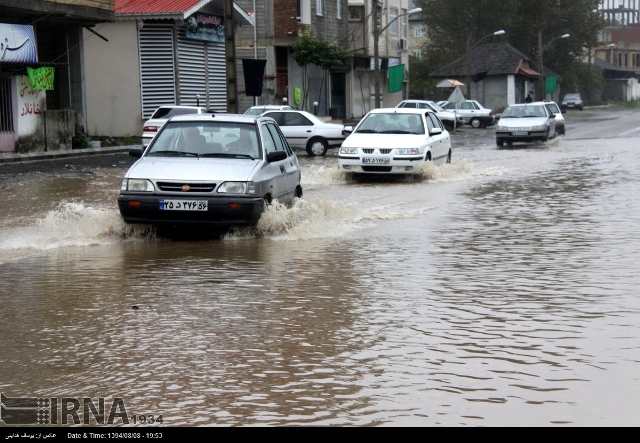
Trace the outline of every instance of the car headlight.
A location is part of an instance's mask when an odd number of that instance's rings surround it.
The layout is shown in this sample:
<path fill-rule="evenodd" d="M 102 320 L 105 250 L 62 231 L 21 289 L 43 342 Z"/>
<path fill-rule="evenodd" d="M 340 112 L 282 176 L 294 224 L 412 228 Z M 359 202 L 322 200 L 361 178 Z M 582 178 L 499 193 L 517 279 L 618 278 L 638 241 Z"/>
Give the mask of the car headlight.
<path fill-rule="evenodd" d="M 531 129 L 531 130 L 536 131 L 545 130 L 547 127 L 543 125 L 539 125 L 537 126 L 533 126 Z"/>
<path fill-rule="evenodd" d="M 123 178 L 121 185 L 121 191 L 140 192 L 154 192 L 155 189 L 153 184 L 151 181 L 144 179 L 133 179 Z"/>
<path fill-rule="evenodd" d="M 419 149 L 415 148 L 401 148 L 396 150 L 397 155 L 415 155 L 419 154 Z"/>
<path fill-rule="evenodd" d="M 341 147 L 339 153 L 342 154 L 349 154 L 353 155 L 358 154 L 358 148 Z"/>
<path fill-rule="evenodd" d="M 218 188 L 218 193 L 239 194 L 255 194 L 255 183 L 251 181 L 247 182 L 233 182 L 231 181 L 222 183 Z"/>

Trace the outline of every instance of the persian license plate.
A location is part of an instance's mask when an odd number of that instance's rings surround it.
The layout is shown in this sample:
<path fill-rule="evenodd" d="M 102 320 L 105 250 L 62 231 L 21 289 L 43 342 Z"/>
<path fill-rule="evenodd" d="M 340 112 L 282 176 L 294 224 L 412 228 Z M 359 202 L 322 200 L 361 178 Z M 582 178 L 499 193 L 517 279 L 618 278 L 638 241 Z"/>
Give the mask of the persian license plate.
<path fill-rule="evenodd" d="M 512 132 L 512 135 L 517 136 L 524 136 L 528 135 L 528 132 L 524 131 L 519 131 L 515 132 Z"/>
<path fill-rule="evenodd" d="M 165 199 L 159 201 L 159 210 L 189 211 L 208 211 L 208 200 L 179 200 Z"/>
<path fill-rule="evenodd" d="M 391 159 L 387 158 L 370 158 L 364 157 L 366 158 L 362 158 L 362 163 L 365 164 L 389 164 Z"/>

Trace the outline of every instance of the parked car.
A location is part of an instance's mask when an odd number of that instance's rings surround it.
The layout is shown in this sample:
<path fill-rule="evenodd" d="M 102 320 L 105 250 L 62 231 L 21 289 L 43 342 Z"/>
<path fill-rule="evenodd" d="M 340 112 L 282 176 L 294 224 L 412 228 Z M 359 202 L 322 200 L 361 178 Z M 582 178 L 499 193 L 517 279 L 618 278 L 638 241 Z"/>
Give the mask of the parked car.
<path fill-rule="evenodd" d="M 550 112 L 555 115 L 556 125 L 556 133 L 559 135 L 566 135 L 565 126 L 565 119 L 563 115 L 563 112 L 560 108 L 555 102 L 551 101 L 544 101 L 545 105 Z"/>
<path fill-rule="evenodd" d="M 285 105 L 256 105 L 258 106 L 253 106 L 247 109 L 244 114 L 247 115 L 259 115 L 265 112 L 275 110 L 293 110 L 293 108 L 289 106 Z"/>
<path fill-rule="evenodd" d="M 505 142 L 509 145 L 515 142 L 525 142 L 540 141 L 544 142 L 556 136 L 556 122 L 555 115 L 551 113 L 544 102 L 533 102 L 522 104 L 514 104 L 507 107 L 502 114 L 496 129 L 496 142 L 498 146 L 502 147 Z"/>
<path fill-rule="evenodd" d="M 584 106 L 580 93 L 569 93 L 564 96 L 561 102 L 561 110 L 572 109 L 577 109 L 581 111 L 583 110 Z"/>
<path fill-rule="evenodd" d="M 430 161 L 438 165 L 451 162 L 452 151 L 449 133 L 433 111 L 414 108 L 378 108 L 367 113 L 355 128 L 345 126 L 346 131 L 353 130 L 340 147 L 338 159 L 340 171 L 358 174 L 364 173 L 379 174 L 421 174 L 423 163 Z"/>
<path fill-rule="evenodd" d="M 448 102 L 442 106 L 445 110 L 456 111 L 456 113 L 462 115 L 466 124 L 468 124 L 475 128 L 485 127 L 493 125 L 496 121 L 492 110 L 484 107 L 477 100 L 464 100 L 466 101 L 459 102 L 457 112 L 456 109 L 456 103 L 452 102 Z"/>
<path fill-rule="evenodd" d="M 156 109 L 150 118 L 150 119 L 145 122 L 143 127 L 142 142 L 143 146 L 147 146 L 151 140 L 157 133 L 165 122 L 170 118 L 177 115 L 192 114 L 203 114 L 208 112 L 205 108 L 196 106 L 176 105 L 168 105 L 166 106 L 162 106 Z"/>
<path fill-rule="evenodd" d="M 297 158 L 274 120 L 270 118 L 228 114 L 194 115 L 173 116 L 161 129 L 146 149 L 136 148 L 130 150 L 128 154 L 139 159 L 129 168 L 122 181 L 118 201 L 120 213 L 126 223 L 178 227 L 186 225 L 223 228 L 256 224 L 268 203 L 274 199 L 290 205 L 294 198 L 302 196 L 301 171 Z"/>
<path fill-rule="evenodd" d="M 288 110 L 283 110 L 279 111 L 269 111 L 261 115 L 275 119 L 286 138 L 292 148 L 300 148 L 305 149 L 310 156 L 324 156 L 330 147 L 340 147 L 346 136 L 342 133 L 343 125 L 327 122 L 306 111 Z"/>
<path fill-rule="evenodd" d="M 410 108 L 427 109 L 432 110 L 446 127 L 449 131 L 455 127 L 461 127 L 464 123 L 464 119 L 461 115 L 457 115 L 453 112 L 446 110 L 436 103 L 428 100 L 403 100 L 395 107 L 400 108 Z"/>

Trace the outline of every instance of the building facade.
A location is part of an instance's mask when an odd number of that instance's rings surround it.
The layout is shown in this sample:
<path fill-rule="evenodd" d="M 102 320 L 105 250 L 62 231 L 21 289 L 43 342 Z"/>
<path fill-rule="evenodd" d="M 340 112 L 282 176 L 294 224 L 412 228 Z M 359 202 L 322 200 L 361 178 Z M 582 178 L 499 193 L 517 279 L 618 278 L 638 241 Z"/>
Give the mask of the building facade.
<path fill-rule="evenodd" d="M 22 1 L 0 0 L 0 30 L 3 43 L 0 56 L 0 152 L 36 152 L 71 149 L 73 136 L 87 126 L 86 113 L 86 87 L 84 80 L 86 73 L 86 54 L 83 31 L 92 36 L 95 28 L 114 20 L 114 0 L 26 0 Z"/>

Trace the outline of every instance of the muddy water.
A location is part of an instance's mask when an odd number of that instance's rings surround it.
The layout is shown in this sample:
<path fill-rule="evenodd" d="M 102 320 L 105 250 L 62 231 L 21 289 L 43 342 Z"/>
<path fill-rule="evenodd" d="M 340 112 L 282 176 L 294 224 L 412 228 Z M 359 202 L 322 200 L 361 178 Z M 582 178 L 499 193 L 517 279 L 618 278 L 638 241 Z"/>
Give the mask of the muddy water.
<path fill-rule="evenodd" d="M 163 415 L 164 425 L 232 425 L 569 426 L 640 426 L 640 268 L 640 162 L 639 139 L 630 134 L 618 140 L 565 138 L 542 145 L 498 149 L 487 141 L 470 139 L 458 145 L 451 165 L 425 168 L 425 180 L 353 180 L 339 173 L 335 153 L 319 160 L 301 155 L 305 196 L 292 208 L 272 207 L 255 229 L 235 231 L 217 240 L 175 241 L 158 237 L 151 229 L 126 227 L 119 217 L 115 201 L 122 171 L 104 171 L 93 176 L 45 178 L 12 184 L 0 194 L 0 375 L 0 391 L 10 397 L 123 397 L 129 413 Z"/>

